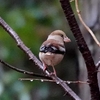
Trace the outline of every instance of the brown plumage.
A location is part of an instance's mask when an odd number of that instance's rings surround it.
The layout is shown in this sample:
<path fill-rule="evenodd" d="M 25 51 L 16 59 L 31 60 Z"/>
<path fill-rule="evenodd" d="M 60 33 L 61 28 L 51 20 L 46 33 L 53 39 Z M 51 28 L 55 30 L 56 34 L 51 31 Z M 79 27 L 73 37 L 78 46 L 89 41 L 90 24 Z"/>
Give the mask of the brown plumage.
<path fill-rule="evenodd" d="M 48 37 L 46 41 L 44 41 L 40 48 L 39 57 L 43 64 L 44 68 L 45 71 L 48 66 L 52 66 L 53 68 L 54 73 L 56 76 L 56 72 L 54 66 L 60 63 L 64 56 L 65 52 L 66 52 L 64 43 L 66 42 L 70 42 L 70 40 L 63 31 L 59 30 L 55 30 L 57 31 L 53 31 Z"/>

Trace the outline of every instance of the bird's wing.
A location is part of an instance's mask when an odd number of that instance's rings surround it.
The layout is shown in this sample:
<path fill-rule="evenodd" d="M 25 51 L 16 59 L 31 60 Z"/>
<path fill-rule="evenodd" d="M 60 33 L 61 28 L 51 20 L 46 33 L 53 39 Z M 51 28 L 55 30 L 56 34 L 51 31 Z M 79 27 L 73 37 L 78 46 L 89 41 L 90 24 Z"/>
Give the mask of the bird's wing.
<path fill-rule="evenodd" d="M 40 52 L 44 52 L 45 53 L 49 52 L 57 54 L 65 54 L 65 49 L 64 45 L 63 45 L 57 41 L 52 39 L 45 41 L 41 46 L 40 48 Z"/>

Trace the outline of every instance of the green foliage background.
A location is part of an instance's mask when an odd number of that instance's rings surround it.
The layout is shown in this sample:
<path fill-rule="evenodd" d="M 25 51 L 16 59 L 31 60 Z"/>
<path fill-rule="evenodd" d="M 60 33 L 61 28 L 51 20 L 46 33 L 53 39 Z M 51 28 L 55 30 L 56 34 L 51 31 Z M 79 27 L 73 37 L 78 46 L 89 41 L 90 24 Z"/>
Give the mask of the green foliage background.
<path fill-rule="evenodd" d="M 57 75 L 61 78 L 65 80 L 77 80 L 78 70 L 77 64 L 77 60 L 76 45 L 74 41 L 75 41 L 70 31 L 69 27 L 66 23 L 66 20 L 60 5 L 60 2 L 56 0 L 0 0 L 0 15 L 18 34 L 25 44 L 31 49 L 34 54 L 38 57 L 39 48 L 41 44 L 51 32 L 57 29 L 60 29 L 67 33 L 68 37 L 70 37 L 72 41 L 72 42 L 66 45 L 67 52 L 63 61 L 56 67 L 57 73 Z M 53 83 L 46 82 L 32 81 L 34 82 L 26 81 L 19 81 L 18 78 L 25 77 L 29 77 L 31 76 L 24 75 L 7 68 L 1 64 L 0 65 L 0 100 L 57 100 L 55 99 L 62 100 L 71 100 L 68 95 L 64 95 L 65 93 L 59 86 Z M 29 60 L 27 56 L 19 49 L 13 39 L 9 36 L 7 32 L 5 32 L 0 26 L 0 58 L 14 66 L 23 69 L 39 73 L 43 73 L 36 67 L 36 65 L 30 61 Z M 74 90 L 74 91 L 78 93 L 78 90 L 77 85 L 73 84 L 69 86 Z M 71 2 L 72 5 L 74 9 L 73 3 L 74 4 L 75 3 Z"/>

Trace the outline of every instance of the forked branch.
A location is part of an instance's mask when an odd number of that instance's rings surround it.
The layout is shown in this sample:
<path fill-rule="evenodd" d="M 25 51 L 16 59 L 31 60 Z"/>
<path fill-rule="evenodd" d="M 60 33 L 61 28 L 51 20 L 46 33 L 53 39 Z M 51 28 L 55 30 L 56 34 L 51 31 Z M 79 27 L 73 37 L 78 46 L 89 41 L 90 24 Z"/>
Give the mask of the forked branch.
<path fill-rule="evenodd" d="M 87 71 L 89 81 L 90 85 L 89 83 L 91 95 L 91 100 L 100 100 L 100 93 L 98 85 L 96 66 L 94 63 L 94 61 L 92 57 L 91 53 L 83 37 L 78 24 L 76 20 L 70 4 L 70 1 L 68 0 L 60 0 L 61 4 L 63 10 L 67 20 L 69 24 L 71 30 L 75 38 L 79 49 L 84 59 L 86 65 Z"/>
<path fill-rule="evenodd" d="M 82 100 L 72 91 L 71 87 L 70 89 L 69 86 L 62 80 L 56 76 L 55 75 L 51 75 L 51 72 L 46 70 L 47 71 L 43 71 L 43 67 L 42 64 L 31 51 L 26 45 L 25 47 L 25 45 L 22 40 L 21 40 L 17 34 L 4 20 L 0 17 L 0 25 L 6 30 L 4 31 L 8 31 L 7 32 L 11 37 L 12 35 L 12 37 L 16 42 L 19 48 L 25 52 L 25 55 L 26 53 L 31 61 L 32 59 L 33 63 L 34 61 L 36 65 L 48 76 L 53 80 L 65 90 L 65 93 L 66 91 L 68 95 L 69 93 L 69 97 L 70 96 L 75 100 Z"/>

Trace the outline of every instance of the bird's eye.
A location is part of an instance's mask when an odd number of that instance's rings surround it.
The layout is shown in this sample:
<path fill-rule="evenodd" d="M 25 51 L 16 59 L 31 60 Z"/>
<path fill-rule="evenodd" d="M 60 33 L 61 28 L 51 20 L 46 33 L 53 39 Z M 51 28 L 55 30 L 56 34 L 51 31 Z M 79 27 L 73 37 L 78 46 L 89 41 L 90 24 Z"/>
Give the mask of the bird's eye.
<path fill-rule="evenodd" d="M 62 33 L 60 36 L 63 37 Z"/>

